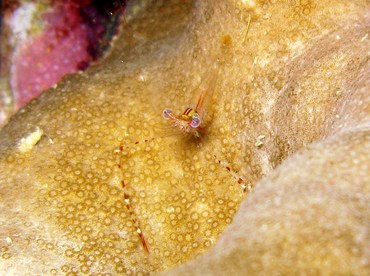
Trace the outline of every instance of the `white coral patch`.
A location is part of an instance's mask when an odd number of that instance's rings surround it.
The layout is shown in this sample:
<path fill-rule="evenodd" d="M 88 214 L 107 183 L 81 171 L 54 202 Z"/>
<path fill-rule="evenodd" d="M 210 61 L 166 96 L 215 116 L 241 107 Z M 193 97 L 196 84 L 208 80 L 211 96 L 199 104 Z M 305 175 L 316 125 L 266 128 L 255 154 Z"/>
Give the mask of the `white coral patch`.
<path fill-rule="evenodd" d="M 9 21 L 9 25 L 14 35 L 16 41 L 11 41 L 15 44 L 17 44 L 17 42 L 21 42 L 26 40 L 27 38 L 27 32 L 31 27 L 32 20 L 34 15 L 36 11 L 36 4 L 32 3 L 27 3 L 23 5 L 22 5 L 17 9 L 14 12 L 11 17 Z"/>
<path fill-rule="evenodd" d="M 18 146 L 19 151 L 23 153 L 30 151 L 40 140 L 43 134 L 43 130 L 37 127 L 35 131 L 29 134 L 25 137 L 20 140 Z"/>

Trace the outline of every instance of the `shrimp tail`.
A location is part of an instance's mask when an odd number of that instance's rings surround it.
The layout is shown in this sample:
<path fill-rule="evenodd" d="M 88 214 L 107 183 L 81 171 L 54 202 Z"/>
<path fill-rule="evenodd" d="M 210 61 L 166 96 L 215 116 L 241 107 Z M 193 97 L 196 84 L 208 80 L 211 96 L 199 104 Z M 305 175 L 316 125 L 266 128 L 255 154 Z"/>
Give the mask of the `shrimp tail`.
<path fill-rule="evenodd" d="M 200 95 L 194 112 L 201 113 L 205 104 L 205 99 L 207 98 L 209 99 L 212 95 L 215 89 L 218 77 L 219 70 L 217 66 L 216 68 L 209 69 L 211 70 L 207 73 L 207 76 L 202 82 L 199 87 L 200 93 Z"/>

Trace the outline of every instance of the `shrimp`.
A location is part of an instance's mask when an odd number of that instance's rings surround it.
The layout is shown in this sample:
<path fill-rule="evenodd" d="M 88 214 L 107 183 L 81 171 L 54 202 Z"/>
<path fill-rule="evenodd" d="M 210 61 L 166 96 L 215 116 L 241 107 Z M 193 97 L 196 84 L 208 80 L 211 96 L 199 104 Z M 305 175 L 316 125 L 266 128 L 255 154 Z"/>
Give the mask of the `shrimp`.
<path fill-rule="evenodd" d="M 175 115 L 171 109 L 167 108 L 164 109 L 162 115 L 165 119 L 171 121 L 173 127 L 177 129 L 181 132 L 185 134 L 191 134 L 198 138 L 200 137 L 200 133 L 204 132 L 204 111 L 205 99 L 211 95 L 215 89 L 218 73 L 217 69 L 213 69 L 207 78 L 200 84 L 199 88 L 200 94 L 195 108 L 190 107 L 186 108 L 184 112 L 180 115 Z"/>

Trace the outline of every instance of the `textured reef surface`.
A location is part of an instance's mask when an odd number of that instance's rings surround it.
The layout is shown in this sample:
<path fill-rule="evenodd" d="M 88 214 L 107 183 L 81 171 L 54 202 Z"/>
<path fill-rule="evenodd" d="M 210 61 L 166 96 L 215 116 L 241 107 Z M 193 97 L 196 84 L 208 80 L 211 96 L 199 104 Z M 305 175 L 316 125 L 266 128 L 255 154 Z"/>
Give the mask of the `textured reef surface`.
<path fill-rule="evenodd" d="M 145 8 L 137 9 L 134 4 L 108 55 L 85 71 L 67 77 L 19 111 L 0 132 L 0 269 L 3 274 L 93 274 L 126 274 L 145 275 L 155 271 L 170 275 L 339 274 L 367 275 L 370 268 L 370 207 L 370 112 L 368 52 L 369 4 L 366 0 L 346 1 L 342 0 L 252 1 L 171 0 L 167 1 L 149 1 Z M 199 139 L 174 132 L 162 117 L 162 111 L 169 107 L 178 115 L 195 102 L 204 88 L 210 89 L 204 109 L 205 131 Z"/>
<path fill-rule="evenodd" d="M 109 1 L 109 3 L 99 0 L 22 0 L 18 1 L 10 0 L 0 2 L 0 36 L 1 40 L 0 47 L 0 128 L 5 124 L 9 116 L 45 90 L 56 84 L 64 75 L 85 69 L 91 62 L 99 57 L 107 46 L 109 39 L 113 34 L 119 20 L 119 16 L 125 7 L 125 1 Z"/>

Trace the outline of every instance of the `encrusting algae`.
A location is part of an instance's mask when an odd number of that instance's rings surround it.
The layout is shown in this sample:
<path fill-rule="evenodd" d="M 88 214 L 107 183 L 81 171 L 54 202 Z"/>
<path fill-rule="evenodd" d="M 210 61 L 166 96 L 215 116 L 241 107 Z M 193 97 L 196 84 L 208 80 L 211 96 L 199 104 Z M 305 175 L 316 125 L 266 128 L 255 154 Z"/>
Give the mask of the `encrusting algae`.
<path fill-rule="evenodd" d="M 130 18 L 105 58 L 84 72 L 68 76 L 15 115 L 0 134 L 0 256 L 1 272 L 8 274 L 109 274 L 146 274 L 163 271 L 173 275 L 232 275 L 265 273 L 296 274 L 347 274 L 366 275 L 369 265 L 368 212 L 369 192 L 369 127 L 368 67 L 366 54 L 368 50 L 366 1 L 206 1 L 172 1 L 154 1 L 145 11 Z M 162 135 L 168 125 L 161 112 L 169 107 L 177 114 L 189 107 L 210 70 L 216 63 L 218 73 L 211 98 L 204 110 L 204 131 L 198 138 L 178 131 L 177 135 Z M 24 151 L 19 147 L 33 132 L 42 135 Z"/>

